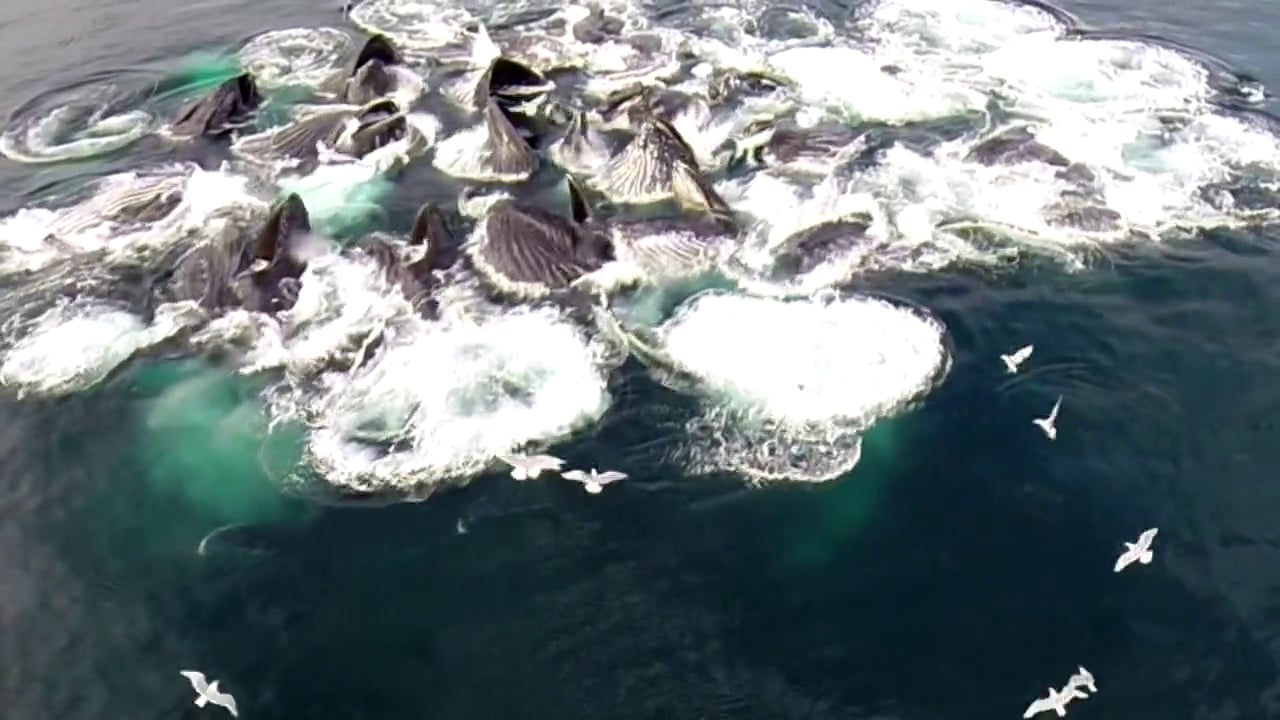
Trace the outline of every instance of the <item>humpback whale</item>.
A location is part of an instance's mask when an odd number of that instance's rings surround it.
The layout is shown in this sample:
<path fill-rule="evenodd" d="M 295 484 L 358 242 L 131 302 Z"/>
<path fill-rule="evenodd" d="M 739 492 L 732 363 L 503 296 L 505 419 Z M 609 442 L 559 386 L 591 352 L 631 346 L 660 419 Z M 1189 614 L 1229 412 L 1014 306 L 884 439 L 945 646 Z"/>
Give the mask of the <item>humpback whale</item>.
<path fill-rule="evenodd" d="M 520 182 L 529 178 L 539 168 L 539 155 L 517 129 L 507 111 L 493 97 L 486 101 L 482 114 L 482 125 L 461 131 L 441 142 L 437 147 L 433 162 L 439 170 L 455 177 L 489 182 Z"/>
<path fill-rule="evenodd" d="M 491 205 L 464 247 L 464 252 L 482 278 L 502 293 L 524 299 L 537 299 L 570 287 L 577 279 L 600 268 L 614 259 L 613 248 L 607 239 L 593 228 L 584 225 L 589 219 L 587 206 L 575 183 L 569 178 L 569 192 L 573 214 L 571 219 L 537 206 L 510 199 L 499 199 Z"/>
<path fill-rule="evenodd" d="M 594 174 L 607 163 L 612 154 L 612 150 L 606 138 L 593 127 L 587 113 L 580 110 L 572 113 L 563 136 L 551 144 L 547 151 L 552 160 L 562 168 L 570 172 L 586 175 Z"/>
<path fill-rule="evenodd" d="M 459 248 L 441 209 L 433 203 L 426 203 L 419 210 L 406 247 L 402 250 L 381 238 L 364 242 L 363 250 L 375 259 L 384 272 L 388 282 L 398 287 L 413 307 L 425 316 L 432 317 L 437 313 L 437 306 L 431 294 L 439 282 L 434 274 L 448 270 L 455 265 L 459 257 Z"/>
<path fill-rule="evenodd" d="M 296 255 L 295 247 L 299 240 L 311 231 L 309 213 L 297 194 L 290 194 L 275 205 L 256 235 L 247 236 L 237 227 L 186 251 L 153 282 L 153 290 L 162 303 L 194 300 L 207 310 L 214 311 L 230 306 L 261 312 L 275 312 L 289 309 L 296 300 L 306 263 Z"/>
<path fill-rule="evenodd" d="M 673 196 L 682 203 L 689 198 L 705 198 L 706 190 L 695 152 L 671 123 L 657 114 L 648 114 L 634 137 L 618 155 L 609 160 L 596 182 L 596 187 L 617 202 L 644 204 L 663 200 Z"/>
<path fill-rule="evenodd" d="M 1027 125 L 1018 125 L 998 132 L 986 138 L 971 148 L 965 159 L 972 162 L 977 162 L 985 165 L 1012 164 L 1027 162 L 1041 162 L 1049 165 L 1066 168 L 1071 164 L 1067 158 L 1057 151 L 1038 141 Z"/>
<path fill-rule="evenodd" d="M 823 175 L 830 173 L 839 160 L 840 153 L 855 143 L 861 136 L 860 132 L 839 121 L 824 120 L 808 127 L 801 126 L 791 118 L 755 122 L 747 128 L 748 138 L 729 140 L 734 147 L 734 163 L 746 162 L 789 170 L 805 171 Z"/>
<path fill-rule="evenodd" d="M 321 108 L 278 130 L 273 130 L 243 139 L 239 147 L 240 152 L 262 153 L 274 157 L 290 157 L 313 162 L 317 160 L 322 148 L 354 158 L 361 158 L 375 150 L 403 139 L 412 132 L 404 114 L 394 100 L 382 98 L 354 110 L 348 107 Z"/>
<path fill-rule="evenodd" d="M 393 98 L 406 107 L 414 101 L 422 90 L 422 81 L 406 66 L 400 53 L 387 37 L 377 34 L 368 39 L 356 59 L 341 94 L 342 100 L 348 104 L 366 106 L 381 98 Z"/>
<path fill-rule="evenodd" d="M 214 137 L 224 135 L 248 122 L 263 101 L 252 74 L 247 72 L 223 82 L 207 94 L 189 103 L 179 110 L 170 123 L 170 130 L 174 135 L 187 137 L 204 136 Z"/>
<path fill-rule="evenodd" d="M 787 280 L 809 273 L 826 261 L 874 242 L 867 234 L 871 226 L 871 217 L 855 215 L 822 223 L 801 230 L 784 239 L 773 251 L 774 259 L 771 276 L 775 280 Z"/>

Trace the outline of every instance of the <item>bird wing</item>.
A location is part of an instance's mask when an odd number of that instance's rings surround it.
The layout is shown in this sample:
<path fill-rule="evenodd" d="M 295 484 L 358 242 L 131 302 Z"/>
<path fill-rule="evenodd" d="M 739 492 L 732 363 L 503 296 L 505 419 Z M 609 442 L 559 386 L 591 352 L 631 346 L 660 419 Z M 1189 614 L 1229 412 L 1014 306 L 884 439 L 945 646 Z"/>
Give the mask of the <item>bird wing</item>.
<path fill-rule="evenodd" d="M 597 475 L 595 481 L 601 484 L 606 484 L 626 479 L 628 475 L 622 472 L 609 470 Z"/>
<path fill-rule="evenodd" d="M 231 694 L 223 692 L 218 692 L 214 691 L 209 693 L 210 702 L 225 708 L 234 716 L 238 716 L 238 710 L 235 699 Z"/>
<path fill-rule="evenodd" d="M 1013 355 L 1015 362 L 1019 363 L 1023 362 L 1030 357 L 1034 349 L 1033 345 L 1029 344 L 1017 350 Z"/>
<path fill-rule="evenodd" d="M 563 465 L 564 461 L 559 457 L 543 454 L 530 457 L 529 460 L 536 462 L 541 467 L 551 469 L 558 469 Z"/>
<path fill-rule="evenodd" d="M 1030 718 L 1043 711 L 1052 707 L 1051 699 L 1047 698 L 1037 698 L 1028 706 L 1023 715 L 1023 718 Z"/>
<path fill-rule="evenodd" d="M 1135 557 L 1131 551 L 1127 551 L 1118 557 L 1114 566 L 1114 572 L 1118 572 L 1131 563 Z"/>
<path fill-rule="evenodd" d="M 560 473 L 563 478 L 573 481 L 585 483 L 590 481 L 590 477 L 584 472 L 580 470 L 571 470 Z"/>
<path fill-rule="evenodd" d="M 203 673 L 199 671 L 184 670 L 179 673 L 187 678 L 196 692 L 202 694 L 206 692 L 208 688 L 208 684 Z"/>
<path fill-rule="evenodd" d="M 1153 541 L 1158 532 L 1158 528 L 1150 528 L 1142 533 L 1139 538 L 1138 545 L 1144 547 L 1149 546 Z"/>
<path fill-rule="evenodd" d="M 1052 419 L 1056 419 L 1062 403 L 1063 397 L 1059 395 L 1051 412 L 1050 417 Z"/>

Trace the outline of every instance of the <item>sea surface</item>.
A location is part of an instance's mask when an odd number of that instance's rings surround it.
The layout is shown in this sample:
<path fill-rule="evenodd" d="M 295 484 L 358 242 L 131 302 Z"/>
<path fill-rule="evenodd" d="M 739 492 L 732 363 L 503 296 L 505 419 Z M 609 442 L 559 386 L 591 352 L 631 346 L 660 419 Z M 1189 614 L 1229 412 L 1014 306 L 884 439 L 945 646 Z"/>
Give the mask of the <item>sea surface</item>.
<path fill-rule="evenodd" d="M 1113 246 L 1078 263 L 1038 261 L 877 274 L 861 286 L 925 307 L 945 325 L 951 369 L 916 406 L 874 424 L 854 470 L 828 482 L 750 482 L 733 472 L 688 474 L 662 450 L 667 428 L 609 422 L 552 448 L 577 466 L 620 467 L 632 477 L 596 496 L 553 478 L 521 483 L 495 472 L 417 502 L 365 505 L 322 504 L 282 480 L 298 453 L 287 433 L 267 433 L 257 386 L 198 361 L 134 361 L 91 389 L 58 398 L 4 396 L 0 403 L 0 716 L 7 720 L 127 720 L 221 717 L 220 708 L 196 708 L 181 669 L 200 669 L 238 699 L 241 717 L 285 720 L 748 719 L 989 720 L 1019 717 L 1028 703 L 1084 665 L 1097 677 L 1098 694 L 1070 706 L 1070 716 L 1103 720 L 1260 720 L 1280 715 L 1280 230 L 1266 220 L 1229 229 L 1195 228 L 1168 242 Z M 350 29 L 335 1 L 14 0 L 0 8 L 0 96 L 6 109 L 101 73 L 156 67 L 238 45 L 263 30 L 326 25 Z M 1174 42 L 1273 88 L 1280 87 L 1280 3 L 1105 1 L 1063 3 L 1084 27 Z M 136 147 L 87 163 L 28 165 L 0 159 L 0 209 L 7 214 L 35 202 L 46 189 L 145 161 Z M 628 365 L 613 394 L 679 410 L 680 399 Z M 1159 527 L 1154 563 L 1112 573 L 1115 557 L 1147 527 Z M 199 556 L 203 536 L 227 524 L 252 524 L 256 543 Z M 1028 342 L 1037 349 L 1021 374 L 1007 375 L 998 357 Z M 1055 443 L 1030 423 L 1063 397 Z M 856 6 L 819 8 L 835 17 L 858 13 Z M 1250 112 L 1280 111 L 1270 99 Z"/>

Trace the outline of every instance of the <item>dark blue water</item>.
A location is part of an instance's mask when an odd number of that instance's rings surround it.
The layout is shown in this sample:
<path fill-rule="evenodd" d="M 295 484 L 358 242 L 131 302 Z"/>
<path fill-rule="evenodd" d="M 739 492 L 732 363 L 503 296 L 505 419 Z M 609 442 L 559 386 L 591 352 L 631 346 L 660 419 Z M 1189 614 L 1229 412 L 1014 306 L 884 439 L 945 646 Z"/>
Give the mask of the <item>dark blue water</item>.
<path fill-rule="evenodd" d="M 632 480 L 594 498 L 563 482 L 522 483 L 494 475 L 420 503 L 377 508 L 320 507 L 285 491 L 280 470 L 295 455 L 287 431 L 266 441 L 253 383 L 229 379 L 200 363 L 136 363 L 93 391 L 61 401 L 4 401 L 0 408 L 0 708 L 13 720 L 218 717 L 218 709 L 195 709 L 178 669 L 200 668 L 236 695 L 244 718 L 376 720 L 411 718 L 852 718 L 980 720 L 1013 716 L 1083 663 L 1098 678 L 1099 694 L 1070 708 L 1072 717 L 1107 719 L 1257 719 L 1280 717 L 1280 442 L 1280 303 L 1277 228 L 1261 227 L 1115 255 L 1087 271 L 1069 274 L 1054 266 L 873 278 L 871 286 L 931 308 L 947 325 L 956 361 L 947 380 L 919 409 L 874 428 L 855 472 L 829 484 L 748 489 L 732 476 L 690 478 L 641 444 L 661 429 L 605 422 L 603 432 L 557 449 L 577 465 L 630 458 Z M 263 29 L 342 22 L 327 2 L 80 3 L 60 1 L 0 10 L 9 104 L 84 75 L 86 69 L 141 65 L 235 42 Z M 1193 46 L 1277 87 L 1280 81 L 1271 34 L 1280 8 L 1199 1 L 1178 6 L 1150 2 L 1070 5 L 1090 26 L 1158 35 Z M 260 552 L 195 554 L 201 536 L 227 522 L 266 523 Z M 1110 567 L 1123 542 L 1158 525 L 1157 562 L 1115 576 Z M 85 168 L 34 170 L 4 161 L 0 169 L 14 207 L 26 201 L 20 192 Z M 618 378 L 615 395 L 678 403 L 639 372 Z M 1038 345 L 1030 370 L 1009 380 L 996 357 L 1027 340 Z M 1064 395 L 1058 442 L 1049 444 L 1028 424 Z"/>

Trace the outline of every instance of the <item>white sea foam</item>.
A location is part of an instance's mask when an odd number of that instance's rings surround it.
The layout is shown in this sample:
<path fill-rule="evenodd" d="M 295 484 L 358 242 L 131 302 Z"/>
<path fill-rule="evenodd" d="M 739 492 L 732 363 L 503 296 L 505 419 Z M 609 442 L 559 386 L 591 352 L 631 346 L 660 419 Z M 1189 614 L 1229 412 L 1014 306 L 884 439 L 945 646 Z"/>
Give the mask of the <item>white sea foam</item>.
<path fill-rule="evenodd" d="M 258 85 L 265 89 L 293 86 L 318 88 L 333 80 L 341 68 L 342 61 L 351 46 L 351 37 L 338 28 L 318 27 L 314 28 L 293 28 L 267 32 L 253 38 L 239 51 L 239 58 L 243 67 L 253 74 Z"/>
<path fill-rule="evenodd" d="M 312 426 L 306 451 L 315 468 L 332 484 L 365 490 L 386 489 L 422 494 L 443 483 L 459 483 L 490 466 L 497 454 L 533 445 L 545 445 L 587 427 L 601 416 L 609 404 L 602 350 L 581 329 L 550 308 L 524 308 L 481 318 L 457 318 L 437 323 L 410 318 L 387 327 L 385 343 L 375 358 L 352 374 L 330 373 L 324 377 L 325 392 L 299 401 L 295 394 L 276 409 L 299 405 Z"/>
<path fill-rule="evenodd" d="M 828 480 L 851 470 L 860 457 L 860 435 L 879 419 L 899 413 L 942 380 L 950 363 L 941 323 L 917 311 L 867 297 L 820 296 L 802 300 L 779 300 L 708 290 L 686 301 L 656 332 L 660 374 L 677 389 L 690 389 L 702 396 L 705 414 L 690 424 L 691 446 L 688 452 L 699 470 L 734 470 L 755 479 Z"/>
<path fill-rule="evenodd" d="M 464 24 L 473 19 L 473 15 L 459 4 L 452 2 L 410 2 L 403 0 L 367 0 L 358 4 L 350 13 L 351 21 L 366 32 L 384 34 L 410 56 L 426 56 L 432 51 L 458 40 Z"/>
<path fill-rule="evenodd" d="M 204 313 L 193 303 L 175 304 L 160 307 L 150 325 L 132 313 L 108 303 L 94 300 L 77 300 L 57 304 L 26 326 L 10 330 L 24 333 L 5 354 L 0 370 L 0 384 L 16 389 L 19 395 L 60 395 L 83 391 L 95 385 L 139 351 L 164 341 L 201 319 Z"/>
<path fill-rule="evenodd" d="M 0 269 L 6 272 L 29 271 L 45 267 L 55 261 L 85 254 L 107 252 L 106 260 L 119 260 L 170 245 L 205 225 L 211 216 L 223 209 L 235 206 L 256 206 L 262 203 L 249 190 L 247 178 L 222 171 L 205 171 L 192 164 L 175 164 L 107 176 L 96 182 L 90 197 L 80 204 L 57 208 L 25 208 L 0 220 Z M 171 182 L 182 191 L 182 199 L 168 215 L 156 221 L 123 225 L 103 217 L 100 210 L 111 206 L 115 198 L 135 190 L 143 183 L 168 186 Z"/>

